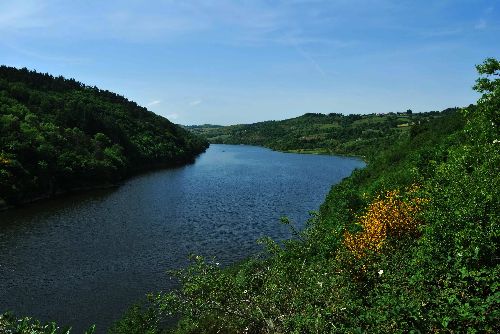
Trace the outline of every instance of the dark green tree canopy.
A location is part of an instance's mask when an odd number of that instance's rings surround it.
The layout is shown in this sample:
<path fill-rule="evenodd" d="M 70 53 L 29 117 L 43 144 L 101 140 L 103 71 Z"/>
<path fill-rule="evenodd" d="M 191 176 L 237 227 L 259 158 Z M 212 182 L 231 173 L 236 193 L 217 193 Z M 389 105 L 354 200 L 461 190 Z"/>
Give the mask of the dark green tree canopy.
<path fill-rule="evenodd" d="M 204 150 L 208 144 L 203 140 L 164 118 L 153 113 L 120 95 L 83 84 L 73 79 L 67 79 L 24 69 L 0 66 L 0 199 L 13 204 L 41 196 L 46 197 L 58 192 L 79 188 L 113 183 L 136 171 L 157 166 L 172 166 L 192 161 L 196 155 Z"/>

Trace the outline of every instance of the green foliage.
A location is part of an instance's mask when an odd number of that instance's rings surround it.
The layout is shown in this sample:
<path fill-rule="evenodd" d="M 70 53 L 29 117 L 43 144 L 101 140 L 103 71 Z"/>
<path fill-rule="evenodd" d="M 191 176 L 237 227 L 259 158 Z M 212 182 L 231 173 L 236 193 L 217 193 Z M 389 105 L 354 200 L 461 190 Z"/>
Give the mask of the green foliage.
<path fill-rule="evenodd" d="M 265 252 L 231 267 L 221 269 L 216 260 L 193 256 L 191 265 L 175 273 L 182 287 L 173 292 L 152 294 L 144 305 L 133 307 L 126 316 L 114 326 L 110 333 L 413 333 L 500 333 L 500 296 L 499 285 L 500 269 L 498 246 L 500 238 L 499 214 L 500 210 L 500 148 L 498 123 L 500 111 L 500 63 L 489 58 L 477 68 L 482 76 L 475 87 L 483 94 L 476 106 L 470 106 L 465 110 L 450 110 L 421 119 L 399 135 L 398 140 L 387 146 L 370 146 L 376 152 L 366 169 L 355 171 L 351 176 L 332 188 L 318 213 L 312 213 L 306 229 L 298 233 L 287 217 L 280 220 L 295 232 L 295 238 L 279 243 L 264 238 Z M 419 229 L 410 234 L 388 235 L 379 250 L 356 257 L 345 245 L 344 234 L 364 233 L 359 217 L 382 194 L 392 190 L 402 198 L 409 197 L 408 187 L 414 184 L 412 196 L 425 199 L 426 204 L 416 211 Z M 5 121 L 10 126 L 19 126 L 18 110 Z M 341 120 L 346 123 L 365 122 L 364 117 L 355 115 Z M 342 116 L 332 115 L 305 114 L 310 119 Z M 13 159 L 10 155 L 2 154 L 0 161 Z M 13 162 L 8 162 L 12 169 L 23 168 Z M 175 319 L 180 319 L 175 326 L 170 325 Z M 24 97 L 22 90 L 16 93 Z M 93 140 L 105 141 L 104 137 Z"/>
<path fill-rule="evenodd" d="M 13 315 L 8 313 L 3 313 L 5 314 L 0 314 L 0 333 L 5 334 L 71 334 L 71 328 L 60 328 L 53 322 L 43 324 L 39 321 L 28 317 L 17 319 Z M 84 334 L 93 334 L 95 330 L 95 326 L 91 326 Z"/>
<path fill-rule="evenodd" d="M 161 310 L 160 319 L 174 315 L 181 318 L 176 327 L 162 331 L 180 333 L 419 333 L 433 332 L 454 333 L 499 333 L 500 299 L 499 282 L 500 266 L 498 262 L 500 165 L 498 122 L 499 108 L 498 80 L 490 78 L 498 75 L 498 61 L 488 60 L 478 68 L 483 77 L 479 79 L 477 87 L 483 94 L 477 105 L 460 111 L 450 110 L 421 119 L 399 135 L 399 140 L 378 151 L 371 159 L 368 166 L 332 188 L 319 212 L 311 217 L 308 227 L 293 239 L 280 243 L 265 239 L 266 252 L 241 264 L 223 269 L 212 260 L 195 257 L 192 265 L 178 273 L 182 288 L 177 291 L 157 294 L 151 301 L 151 308 Z M 382 194 L 396 189 L 403 197 L 411 184 L 418 184 L 415 196 L 426 199 L 426 204 L 417 212 L 420 227 L 417 233 L 387 237 L 380 251 L 369 253 L 360 258 L 355 257 L 343 242 L 346 230 L 353 234 L 360 233 L 359 216 Z M 302 116 L 311 119 L 330 117 L 313 114 Z M 367 121 L 362 117 L 352 117 L 348 122 Z M 292 225 L 286 217 L 281 223 Z M 162 333 L 161 327 L 154 333 Z"/>
<path fill-rule="evenodd" d="M 442 117 L 441 113 L 435 112 L 413 114 L 408 111 L 404 113 L 374 114 L 365 115 L 319 114 L 308 113 L 302 116 L 281 121 L 269 121 L 244 125 L 221 126 L 205 125 L 188 127 L 188 129 L 207 138 L 211 143 L 260 145 L 276 150 L 302 153 L 325 154 L 337 154 L 362 156 L 370 160 L 381 150 L 389 148 L 395 143 L 404 141 L 412 124 L 422 124 L 434 118 Z M 455 110 L 451 108 L 448 112 Z"/>
<path fill-rule="evenodd" d="M 84 85 L 72 79 L 65 79 L 22 69 L 0 66 L 0 199 L 13 204 L 70 190 L 113 183 L 137 171 L 158 166 L 171 166 L 189 162 L 207 147 L 208 143 L 178 126 L 117 94 Z"/>
<path fill-rule="evenodd" d="M 108 334 L 115 334 L 128 333 L 131 334 L 153 334 L 158 333 L 161 319 L 162 316 L 161 309 L 152 304 L 150 300 L 143 303 L 138 303 L 129 308 L 125 315 L 109 329 Z"/>

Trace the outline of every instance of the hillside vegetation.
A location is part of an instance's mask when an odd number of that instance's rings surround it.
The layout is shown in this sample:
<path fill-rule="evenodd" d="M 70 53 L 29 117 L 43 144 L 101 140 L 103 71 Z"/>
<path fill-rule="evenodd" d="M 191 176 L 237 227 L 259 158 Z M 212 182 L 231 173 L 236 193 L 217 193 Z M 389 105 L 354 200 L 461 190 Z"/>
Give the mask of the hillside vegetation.
<path fill-rule="evenodd" d="M 369 160 L 377 153 L 372 148 L 384 149 L 405 138 L 412 125 L 430 121 L 457 110 L 449 109 L 443 112 L 412 113 L 409 109 L 406 113 L 373 114 L 363 115 L 350 114 L 352 115 L 309 113 L 295 118 L 278 121 L 268 121 L 251 124 L 224 126 L 208 125 L 192 126 L 186 127 L 191 131 L 204 137 L 211 143 L 230 144 L 241 144 L 265 146 L 274 150 L 292 152 L 351 155 L 362 156 Z"/>
<path fill-rule="evenodd" d="M 266 239 L 261 241 L 266 247 L 266 252 L 230 268 L 220 268 L 215 260 L 194 256 L 192 265 L 176 273 L 182 284 L 178 291 L 151 294 L 145 302 L 134 307 L 111 329 L 110 333 L 397 333 L 500 333 L 499 253 L 500 171 L 500 62 L 489 58 L 477 68 L 481 76 L 475 87 L 482 95 L 477 104 L 466 109 L 441 114 L 427 122 L 416 123 L 395 142 L 383 150 L 372 147 L 377 152 L 365 169 L 356 171 L 351 176 L 332 188 L 319 212 L 312 214 L 307 229 L 297 232 L 288 218 L 281 219 L 295 232 L 295 238 L 281 243 Z M 11 315 L 0 318 L 0 326 L 14 333 L 29 333 L 19 328 L 34 328 L 43 326 L 29 318 L 17 322 Z M 173 328 L 168 328 L 172 318 L 181 320 Z M 30 333 L 50 333 L 41 329 Z"/>
<path fill-rule="evenodd" d="M 178 126 L 117 94 L 85 85 L 72 79 L 66 79 L 23 69 L 0 66 L 0 203 L 6 201 L 9 205 L 41 197 L 46 197 L 72 189 L 98 186 L 113 183 L 134 172 L 157 166 L 171 166 L 190 162 L 209 145 L 205 141 Z"/>
<path fill-rule="evenodd" d="M 152 295 L 143 308 L 133 308 L 111 333 L 162 333 L 162 322 L 171 314 L 181 316 L 174 333 L 463 333 L 499 333 L 500 295 L 499 286 L 500 268 L 498 248 L 500 233 L 499 219 L 500 159 L 499 125 L 500 121 L 500 62 L 490 59 L 478 67 L 481 76 L 475 87 L 482 95 L 476 106 L 461 110 L 442 113 L 424 122 L 416 123 L 383 151 L 376 146 L 370 148 L 377 152 L 366 167 L 332 188 L 320 210 L 311 217 L 308 227 L 291 240 L 281 243 L 263 239 L 267 253 L 230 268 L 219 268 L 214 260 L 194 256 L 192 266 L 177 273 L 183 287 L 177 291 Z M 284 217 L 282 222 L 293 227 L 293 223 Z"/>

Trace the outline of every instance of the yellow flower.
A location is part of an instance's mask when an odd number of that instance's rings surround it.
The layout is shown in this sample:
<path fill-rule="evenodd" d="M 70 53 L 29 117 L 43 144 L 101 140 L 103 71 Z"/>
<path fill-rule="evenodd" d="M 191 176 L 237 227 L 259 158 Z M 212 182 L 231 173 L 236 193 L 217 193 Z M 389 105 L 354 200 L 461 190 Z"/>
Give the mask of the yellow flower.
<path fill-rule="evenodd" d="M 398 237 L 416 232 L 419 224 L 414 215 L 421 210 L 422 204 L 427 203 L 427 199 L 416 197 L 415 194 L 419 189 L 419 185 L 413 185 L 406 189 L 406 194 L 410 196 L 410 199 L 405 199 L 398 190 L 387 191 L 384 197 L 379 196 L 369 205 L 365 213 L 358 217 L 358 223 L 364 229 L 360 232 L 354 234 L 347 231 L 344 234 L 344 245 L 353 253 L 356 258 L 362 258 L 368 252 L 377 252 L 381 250 L 387 237 L 389 236 Z"/>

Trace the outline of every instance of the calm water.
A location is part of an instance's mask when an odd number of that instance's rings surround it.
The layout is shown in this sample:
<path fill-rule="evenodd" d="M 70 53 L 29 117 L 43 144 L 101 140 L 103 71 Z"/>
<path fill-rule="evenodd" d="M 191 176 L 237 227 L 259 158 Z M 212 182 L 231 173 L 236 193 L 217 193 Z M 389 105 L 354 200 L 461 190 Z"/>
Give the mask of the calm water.
<path fill-rule="evenodd" d="M 187 265 L 187 256 L 192 253 L 214 256 L 225 266 L 261 250 L 255 241 L 264 235 L 279 239 L 290 237 L 287 228 L 278 223 L 280 217 L 286 215 L 301 225 L 307 220 L 308 211 L 318 209 L 331 185 L 338 182 L 365 163 L 355 159 L 326 156 L 287 154 L 250 146 L 212 145 L 194 164 L 177 169 L 157 171 L 129 180 L 119 188 L 82 194 L 38 203 L 16 210 L 0 213 L 0 311 L 12 310 L 19 315 L 28 315 L 73 326 L 78 334 L 90 324 L 96 323 L 100 334 L 134 302 L 150 291 L 168 290 L 176 285 L 164 272 Z"/>

